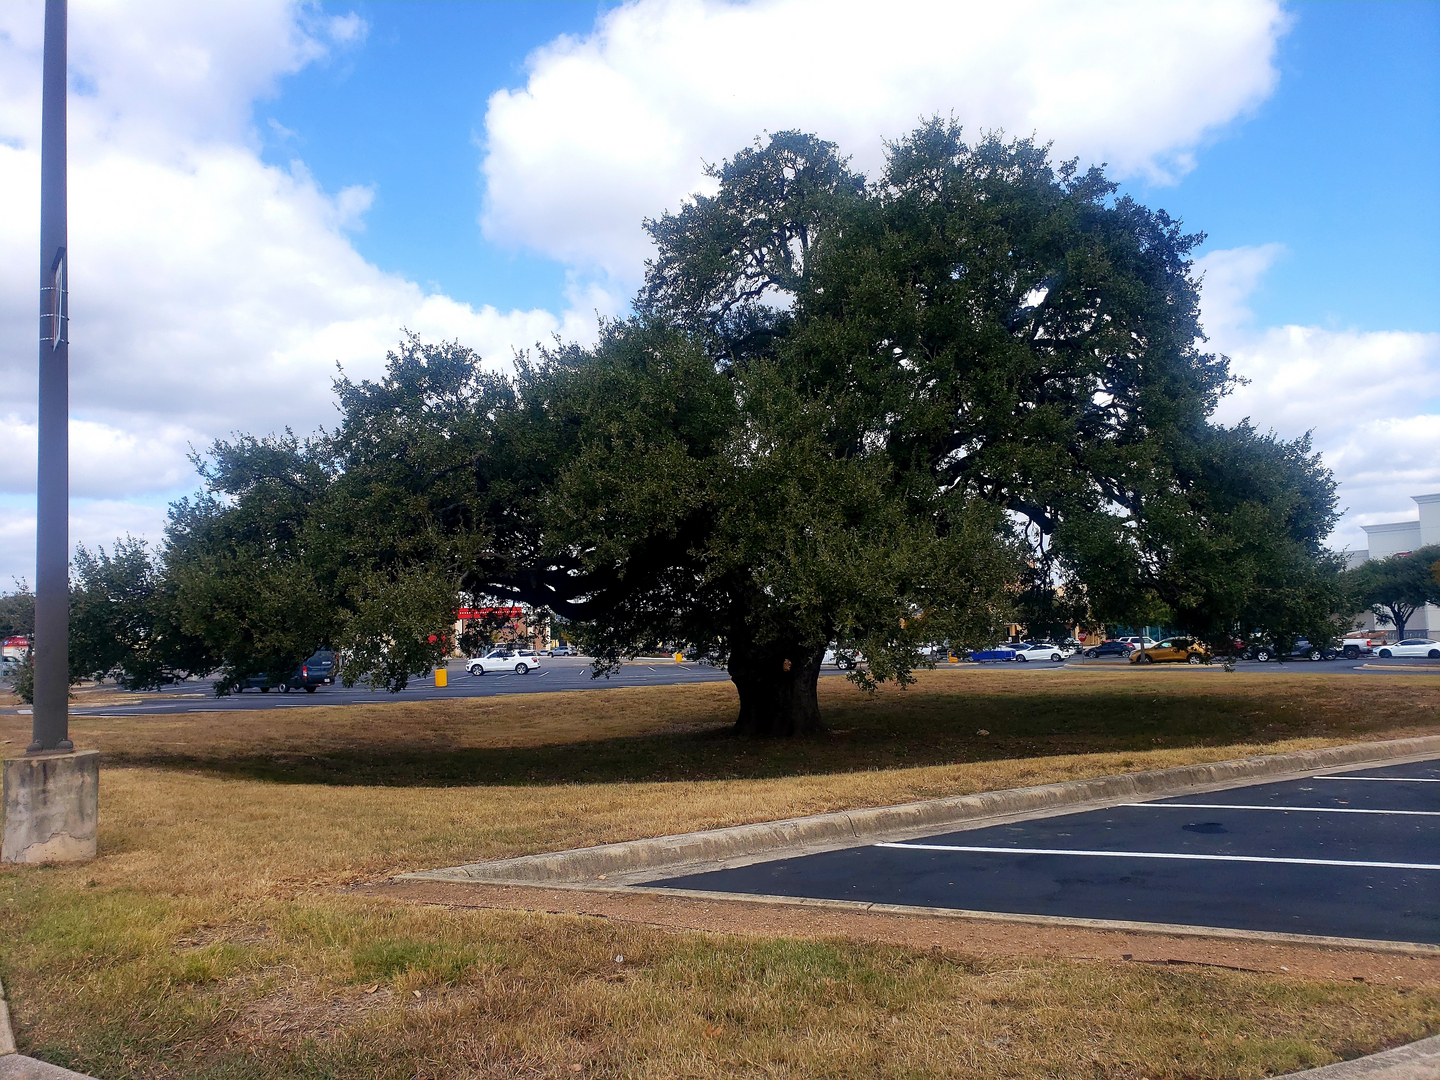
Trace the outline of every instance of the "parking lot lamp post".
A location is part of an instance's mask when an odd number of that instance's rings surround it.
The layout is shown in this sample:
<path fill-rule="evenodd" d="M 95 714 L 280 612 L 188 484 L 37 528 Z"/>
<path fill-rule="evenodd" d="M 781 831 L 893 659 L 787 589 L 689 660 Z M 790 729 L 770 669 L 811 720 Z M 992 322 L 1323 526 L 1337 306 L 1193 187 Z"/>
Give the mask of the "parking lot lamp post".
<path fill-rule="evenodd" d="M 37 544 L 32 741 L 27 753 L 73 750 L 68 734 L 69 667 L 68 662 L 68 339 L 67 162 L 66 158 L 67 0 L 47 0 L 45 8 L 41 161 L 41 262 L 38 402 Z"/>

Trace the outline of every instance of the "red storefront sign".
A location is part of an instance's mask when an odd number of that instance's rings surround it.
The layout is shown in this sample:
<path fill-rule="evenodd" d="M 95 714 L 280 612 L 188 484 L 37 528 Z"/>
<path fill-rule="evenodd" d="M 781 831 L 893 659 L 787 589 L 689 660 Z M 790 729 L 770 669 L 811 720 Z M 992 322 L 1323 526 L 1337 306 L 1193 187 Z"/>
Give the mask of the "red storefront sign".
<path fill-rule="evenodd" d="M 518 619 L 523 617 L 523 609 L 519 606 L 497 607 L 462 608 L 457 611 L 457 618 L 462 621 L 475 620 L 502 619 Z"/>

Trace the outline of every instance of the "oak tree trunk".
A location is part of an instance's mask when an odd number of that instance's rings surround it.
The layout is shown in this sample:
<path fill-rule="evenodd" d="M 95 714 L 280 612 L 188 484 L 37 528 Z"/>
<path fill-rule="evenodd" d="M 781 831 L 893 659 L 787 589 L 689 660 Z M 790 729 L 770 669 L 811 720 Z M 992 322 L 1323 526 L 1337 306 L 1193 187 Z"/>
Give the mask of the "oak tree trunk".
<path fill-rule="evenodd" d="M 739 693 L 740 709 L 735 728 L 737 734 L 764 737 L 789 737 L 823 730 L 818 704 L 817 683 L 825 651 L 811 652 L 808 648 L 776 648 L 754 653 L 731 653 L 729 673 Z"/>

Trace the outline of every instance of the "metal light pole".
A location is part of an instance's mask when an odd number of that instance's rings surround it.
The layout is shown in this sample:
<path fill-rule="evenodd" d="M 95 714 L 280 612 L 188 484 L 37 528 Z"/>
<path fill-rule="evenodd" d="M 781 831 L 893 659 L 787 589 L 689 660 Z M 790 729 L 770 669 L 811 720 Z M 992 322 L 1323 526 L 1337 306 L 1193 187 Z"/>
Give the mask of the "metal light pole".
<path fill-rule="evenodd" d="M 68 285 L 67 188 L 67 0 L 45 0 L 41 166 L 41 261 L 38 423 L 37 544 L 33 705 L 33 740 L 26 752 L 33 753 L 73 750 L 68 734 L 68 632 L 69 598 L 68 565 Z"/>

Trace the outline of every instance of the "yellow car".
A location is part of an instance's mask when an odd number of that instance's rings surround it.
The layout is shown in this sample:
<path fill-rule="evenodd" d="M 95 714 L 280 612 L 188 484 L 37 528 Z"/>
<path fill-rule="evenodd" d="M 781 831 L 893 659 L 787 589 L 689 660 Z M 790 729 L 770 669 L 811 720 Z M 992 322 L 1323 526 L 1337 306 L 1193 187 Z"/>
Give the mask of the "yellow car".
<path fill-rule="evenodd" d="M 1177 637 L 1163 640 L 1144 649 L 1136 649 L 1130 657 L 1130 663 L 1183 662 L 1193 665 L 1198 665 L 1208 662 L 1210 658 L 1210 650 L 1202 643 L 1189 638 Z"/>

